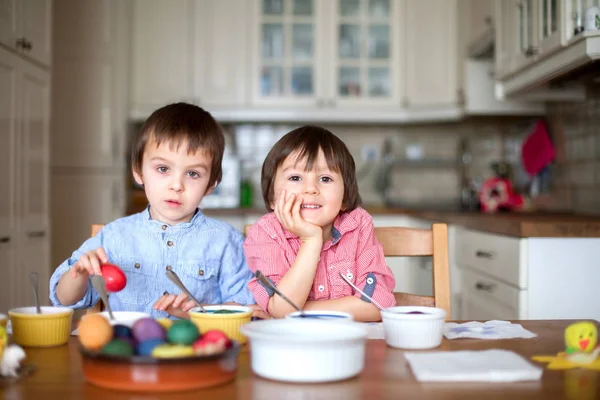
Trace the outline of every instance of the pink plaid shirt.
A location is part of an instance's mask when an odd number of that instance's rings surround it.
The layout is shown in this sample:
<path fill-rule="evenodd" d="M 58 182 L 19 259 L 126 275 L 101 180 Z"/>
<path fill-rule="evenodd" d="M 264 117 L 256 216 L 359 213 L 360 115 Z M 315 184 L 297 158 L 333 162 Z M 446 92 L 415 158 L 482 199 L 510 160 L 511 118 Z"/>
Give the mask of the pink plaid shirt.
<path fill-rule="evenodd" d="M 332 232 L 334 238 L 324 243 L 321 253 L 313 284 L 308 300 L 328 300 L 352 295 L 361 298 L 361 294 L 354 291 L 339 275 L 339 271 L 362 290 L 369 294 L 384 307 L 395 306 L 395 299 L 393 293 L 395 279 L 385 260 L 382 247 L 374 236 L 374 228 L 371 216 L 361 207 L 350 212 L 341 214 L 336 218 Z M 244 250 L 248 265 L 252 272 L 260 270 L 277 285 L 293 263 L 299 250 L 301 242 L 299 238 L 284 229 L 277 219 L 274 213 L 269 213 L 261 218 L 252 226 L 244 243 Z M 266 289 L 254 278 L 247 284 L 258 304 L 266 313 L 270 296 Z"/>

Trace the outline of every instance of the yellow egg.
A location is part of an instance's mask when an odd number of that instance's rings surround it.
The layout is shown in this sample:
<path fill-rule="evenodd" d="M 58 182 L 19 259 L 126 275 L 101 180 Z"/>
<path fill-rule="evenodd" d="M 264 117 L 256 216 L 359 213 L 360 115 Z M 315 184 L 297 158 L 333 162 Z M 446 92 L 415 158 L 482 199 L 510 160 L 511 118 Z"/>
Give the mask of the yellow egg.
<path fill-rule="evenodd" d="M 92 314 L 83 317 L 78 327 L 79 333 L 79 340 L 83 347 L 89 350 L 99 350 L 113 338 L 113 329 L 108 320 L 100 314 Z"/>
<path fill-rule="evenodd" d="M 194 356 L 195 352 L 191 346 L 165 344 L 157 346 L 153 349 L 151 355 L 156 358 L 176 358 Z"/>
<path fill-rule="evenodd" d="M 168 330 L 173 323 L 173 320 L 169 318 L 160 318 L 156 320 L 165 330 L 166 331 Z"/>

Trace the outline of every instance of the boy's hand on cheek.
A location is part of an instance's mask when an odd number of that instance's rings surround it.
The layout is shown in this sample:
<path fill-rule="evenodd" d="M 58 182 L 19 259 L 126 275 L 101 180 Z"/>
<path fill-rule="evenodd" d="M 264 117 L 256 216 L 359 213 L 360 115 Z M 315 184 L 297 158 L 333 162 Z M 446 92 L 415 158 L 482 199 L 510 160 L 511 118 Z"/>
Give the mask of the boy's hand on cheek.
<path fill-rule="evenodd" d="M 303 240 L 318 239 L 322 238 L 322 228 L 314 224 L 308 222 L 302 218 L 300 211 L 303 199 L 301 195 L 297 195 L 293 193 L 288 194 L 283 190 L 277 200 L 274 212 L 279 221 L 285 229 L 301 238 Z"/>

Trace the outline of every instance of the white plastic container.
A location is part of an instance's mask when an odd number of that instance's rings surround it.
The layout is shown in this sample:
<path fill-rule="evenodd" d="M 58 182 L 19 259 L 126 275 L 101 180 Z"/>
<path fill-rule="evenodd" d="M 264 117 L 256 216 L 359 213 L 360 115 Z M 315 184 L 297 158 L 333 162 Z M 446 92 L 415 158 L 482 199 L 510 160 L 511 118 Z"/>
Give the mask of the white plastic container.
<path fill-rule="evenodd" d="M 288 314 L 284 317 L 288 319 L 313 320 L 315 319 L 322 320 L 344 321 L 346 322 L 353 321 L 353 316 L 348 313 L 339 311 L 319 310 L 311 310 L 309 311 L 304 311 L 305 317 L 302 317 L 301 312 L 297 311 Z"/>
<path fill-rule="evenodd" d="M 131 328 L 137 320 L 144 318 L 151 318 L 150 314 L 142 312 L 126 311 L 113 311 L 113 315 L 114 319 L 111 321 L 108 311 L 104 311 L 99 314 L 105 317 L 109 321 L 111 325 L 123 325 L 127 326 Z"/>
<path fill-rule="evenodd" d="M 427 349 L 436 347 L 440 345 L 442 340 L 444 324 L 447 312 L 440 308 L 430 307 L 408 306 L 397 306 L 388 308 L 381 312 L 383 324 L 385 340 L 388 345 L 392 347 L 407 349 Z M 408 314 L 411 312 L 420 312 L 423 314 Z"/>
<path fill-rule="evenodd" d="M 241 327 L 241 331 L 250 340 L 251 365 L 254 372 L 261 377 L 280 381 L 295 382 L 327 382 L 347 379 L 359 374 L 364 366 L 367 331 L 366 327 L 359 323 L 322 320 L 271 319 L 273 320 L 255 321 Z"/>

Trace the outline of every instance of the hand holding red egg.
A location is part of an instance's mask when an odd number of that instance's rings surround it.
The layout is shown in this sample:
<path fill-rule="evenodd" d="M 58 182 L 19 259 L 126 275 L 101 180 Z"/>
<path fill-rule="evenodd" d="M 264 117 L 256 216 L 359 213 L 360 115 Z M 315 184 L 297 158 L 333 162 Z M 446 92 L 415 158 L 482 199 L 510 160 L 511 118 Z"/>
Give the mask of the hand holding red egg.
<path fill-rule="evenodd" d="M 127 281 L 126 275 L 124 273 L 117 265 L 106 263 L 101 265 L 101 269 L 102 275 L 106 283 L 106 288 L 108 292 L 118 292 L 125 288 Z"/>

